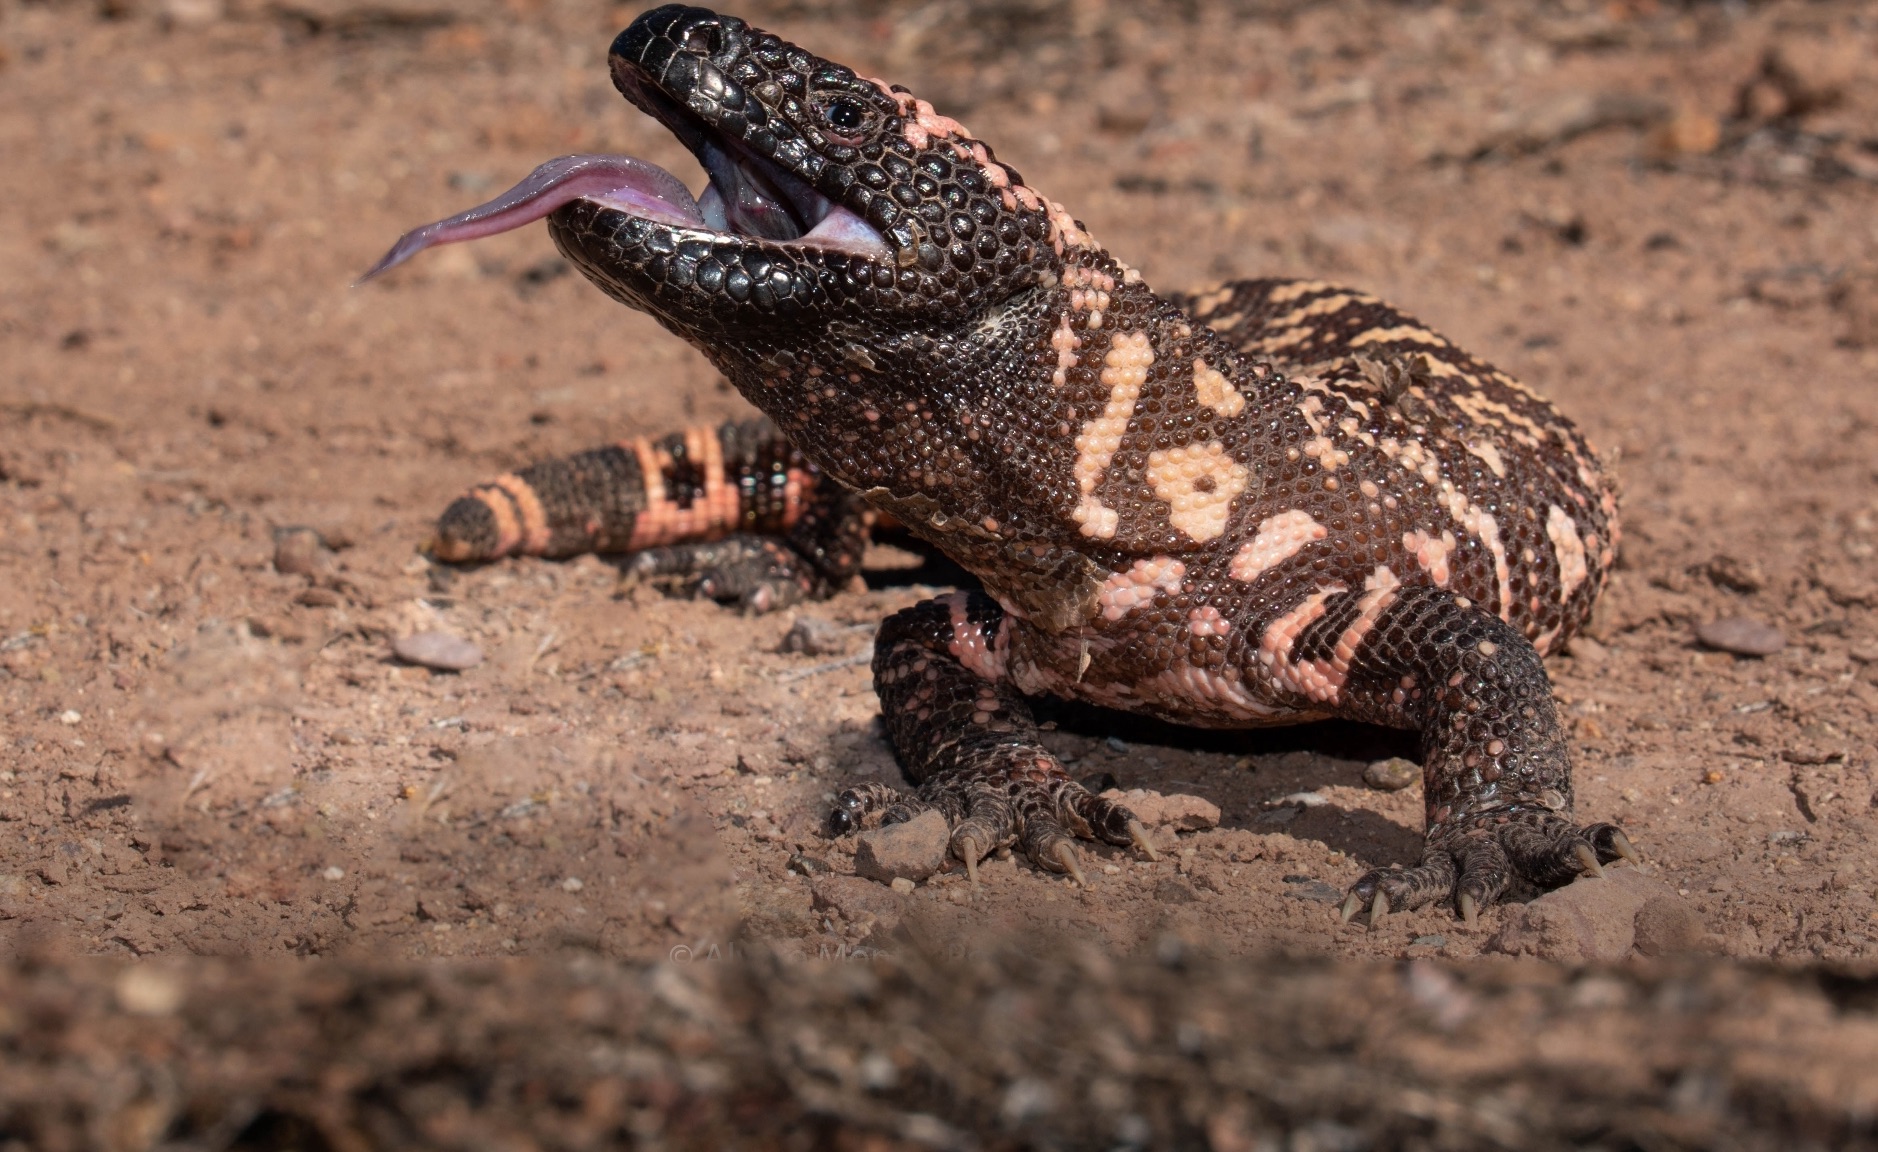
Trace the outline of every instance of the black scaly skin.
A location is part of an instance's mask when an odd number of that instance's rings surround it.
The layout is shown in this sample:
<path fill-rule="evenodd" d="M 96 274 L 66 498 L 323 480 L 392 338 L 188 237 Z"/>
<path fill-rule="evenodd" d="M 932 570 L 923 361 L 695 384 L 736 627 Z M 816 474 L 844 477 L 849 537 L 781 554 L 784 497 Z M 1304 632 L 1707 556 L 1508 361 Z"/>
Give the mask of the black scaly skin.
<path fill-rule="evenodd" d="M 880 810 L 884 822 L 898 822 L 930 807 L 940 809 L 952 826 L 953 853 L 974 865 L 987 851 L 1015 843 L 1028 858 L 1061 870 L 1063 846 L 1078 836 L 1094 836 L 1123 847 L 1132 843 L 1127 809 L 1096 796 L 1069 778 L 1060 761 L 1041 746 L 1029 705 L 1008 679 L 989 681 L 968 670 L 949 651 L 960 625 L 982 635 L 994 635 L 1005 613 L 995 601 L 979 593 L 956 593 L 907 608 L 884 621 L 876 639 L 873 672 L 887 730 L 910 778 L 925 785 L 918 796 L 906 796 L 877 783 L 846 791 L 838 800 L 836 818 L 841 829 L 854 827 L 872 810 Z"/>
<path fill-rule="evenodd" d="M 1452 897 L 1469 919 L 1518 878 L 1547 888 L 1631 851 L 1613 826 L 1573 822 L 1570 758 L 1541 659 L 1585 621 L 1616 556 L 1616 499 L 1589 448 L 1561 413 L 1507 376 L 1372 296 L 1315 282 L 1254 280 L 1195 295 L 1159 295 L 956 124 L 911 97 L 725 16 L 670 6 L 643 15 L 613 43 L 611 70 L 621 92 L 696 149 L 713 142 L 759 156 L 875 225 L 890 251 L 885 257 L 653 222 L 580 200 L 549 217 L 556 244 L 598 287 L 696 345 L 824 476 L 897 519 L 981 578 L 987 593 L 934 600 L 897 615 L 882 627 L 873 666 L 888 731 L 918 793 L 908 798 L 874 786 L 845 794 L 830 821 L 836 831 L 933 806 L 954 824 L 953 852 L 968 860 L 1008 843 L 1048 869 L 1076 871 L 1072 837 L 1129 842 L 1129 813 L 1086 794 L 1040 744 L 1024 697 L 1044 692 L 1209 727 L 1252 727 L 1340 715 L 1421 732 L 1428 827 L 1422 863 L 1365 875 L 1346 907 L 1385 912 Z"/>

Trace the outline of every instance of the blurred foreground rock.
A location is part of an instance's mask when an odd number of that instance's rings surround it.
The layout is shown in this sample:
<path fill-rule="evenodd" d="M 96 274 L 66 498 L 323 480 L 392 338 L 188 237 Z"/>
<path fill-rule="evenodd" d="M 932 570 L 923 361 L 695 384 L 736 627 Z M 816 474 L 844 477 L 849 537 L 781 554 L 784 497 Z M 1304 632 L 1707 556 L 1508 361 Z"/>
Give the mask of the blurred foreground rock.
<path fill-rule="evenodd" d="M 1695 960 L 1577 970 L 1529 962 L 1475 967 L 1207 959 L 1168 939 L 1149 957 L 1115 959 L 1072 943 L 937 962 L 906 951 L 831 962 L 783 961 L 761 952 L 725 962 L 623 966 L 592 958 L 453 965 L 195 961 L 185 965 L 44 962 L 0 976 L 0 1139 L 10 1147 L 585 1148 L 1300 1148 L 1330 1132 L 1346 1148 L 1727 1147 L 1733 1149 L 1868 1147 L 1878 1103 L 1878 976 L 1841 969 L 1779 969 Z"/>

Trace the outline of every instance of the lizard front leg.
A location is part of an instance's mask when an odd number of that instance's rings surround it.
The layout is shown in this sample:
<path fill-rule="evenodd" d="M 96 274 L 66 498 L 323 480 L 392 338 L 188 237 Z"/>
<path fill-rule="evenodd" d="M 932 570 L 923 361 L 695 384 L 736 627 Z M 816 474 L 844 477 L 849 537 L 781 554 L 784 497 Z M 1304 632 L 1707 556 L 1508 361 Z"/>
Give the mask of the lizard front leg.
<path fill-rule="evenodd" d="M 588 552 L 637 552 L 625 571 L 632 576 L 684 576 L 697 596 L 735 602 L 756 613 L 832 594 L 858 571 L 867 540 L 868 514 L 857 498 L 819 475 L 766 419 L 685 430 L 656 440 L 636 440 L 541 462 L 474 487 L 441 515 L 431 551 L 448 563 L 486 561 L 513 554 L 565 557 Z"/>
<path fill-rule="evenodd" d="M 1376 869 L 1356 882 L 1342 910 L 1346 922 L 1367 903 L 1373 925 L 1393 909 L 1413 908 L 1450 896 L 1469 924 L 1518 877 L 1544 888 L 1557 887 L 1584 872 L 1597 874 L 1604 862 L 1635 855 L 1623 832 L 1607 823 L 1579 826 L 1571 820 L 1573 794 L 1569 754 L 1543 663 L 1528 639 L 1500 618 L 1447 591 L 1426 585 L 1344 592 L 1270 626 L 1260 653 L 1281 680 L 1303 691 L 1333 696 L 1343 715 L 1421 731 L 1427 825 L 1424 854 L 1419 866 Z"/>
<path fill-rule="evenodd" d="M 877 637 L 872 671 L 888 735 L 915 790 L 911 796 L 878 784 L 849 789 L 840 796 L 828 822 L 833 835 L 852 831 L 874 812 L 891 824 L 937 808 L 952 826 L 950 852 L 965 864 L 975 883 L 977 862 L 993 850 L 1014 844 L 1037 866 L 1084 880 L 1072 842 L 1080 837 L 1122 846 L 1137 844 L 1153 855 L 1141 824 L 1126 808 L 1096 796 L 1071 778 L 1059 760 L 1042 745 L 1029 704 L 1010 682 L 1005 670 L 1004 611 L 981 593 L 956 593 L 914 605 L 885 620 Z"/>

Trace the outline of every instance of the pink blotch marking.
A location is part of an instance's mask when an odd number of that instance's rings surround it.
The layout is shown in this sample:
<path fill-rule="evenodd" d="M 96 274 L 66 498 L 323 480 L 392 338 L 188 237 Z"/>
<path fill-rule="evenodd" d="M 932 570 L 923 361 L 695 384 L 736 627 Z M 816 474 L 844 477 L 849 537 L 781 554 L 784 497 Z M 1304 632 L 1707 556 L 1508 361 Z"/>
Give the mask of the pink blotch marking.
<path fill-rule="evenodd" d="M 1449 557 L 1458 542 L 1451 531 L 1443 531 L 1439 537 L 1420 530 L 1413 530 L 1403 534 L 1403 545 L 1414 557 L 1419 567 L 1423 569 L 1437 586 L 1446 588 L 1451 576 Z"/>
<path fill-rule="evenodd" d="M 1189 614 L 1188 626 L 1190 631 L 1194 636 L 1203 638 L 1229 635 L 1232 626 L 1215 607 L 1207 605 L 1192 610 Z"/>
<path fill-rule="evenodd" d="M 1308 544 L 1326 537 L 1327 529 L 1303 510 L 1291 510 L 1267 518 L 1260 523 L 1252 541 L 1242 546 L 1232 560 L 1228 573 L 1237 581 L 1250 583 L 1266 572 L 1294 556 Z"/>
<path fill-rule="evenodd" d="M 1182 562 L 1163 555 L 1145 560 L 1137 560 L 1127 572 L 1113 574 L 1105 582 L 1097 598 L 1104 619 L 1113 622 L 1121 620 L 1130 611 L 1151 604 L 1158 592 L 1164 591 L 1171 595 L 1178 595 L 1182 589 L 1187 566 Z"/>
<path fill-rule="evenodd" d="M 1358 601 L 1359 615 L 1341 634 L 1330 658 L 1292 662 L 1291 651 L 1299 635 L 1326 612 L 1326 600 L 1346 590 L 1341 584 L 1318 590 L 1290 612 L 1269 625 L 1259 647 L 1259 659 L 1279 687 L 1322 703 L 1338 704 L 1354 655 L 1383 612 L 1395 601 L 1400 583 L 1388 567 L 1377 567 L 1366 581 L 1364 594 Z"/>
<path fill-rule="evenodd" d="M 952 593 L 936 599 L 947 606 L 952 633 L 947 650 L 961 665 L 983 680 L 995 683 L 1003 679 L 1007 673 L 1009 650 L 1009 617 L 1001 622 L 995 635 L 987 636 L 981 627 L 969 620 L 966 612 L 969 596 L 965 593 Z"/>

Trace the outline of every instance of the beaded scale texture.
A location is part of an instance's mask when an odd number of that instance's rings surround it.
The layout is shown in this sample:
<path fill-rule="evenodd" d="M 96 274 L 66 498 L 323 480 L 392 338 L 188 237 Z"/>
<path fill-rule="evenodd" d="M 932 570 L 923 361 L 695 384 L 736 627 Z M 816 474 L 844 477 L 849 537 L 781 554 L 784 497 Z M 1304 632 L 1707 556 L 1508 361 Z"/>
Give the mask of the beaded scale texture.
<path fill-rule="evenodd" d="M 532 466 L 475 488 L 443 514 L 434 549 L 446 561 L 633 550 L 638 571 L 690 576 L 698 592 L 760 612 L 837 591 L 857 572 L 869 529 L 888 517 L 957 561 L 984 585 L 906 608 L 881 625 L 872 666 L 887 731 L 915 793 L 868 785 L 843 793 L 829 822 L 834 833 L 936 807 L 952 825 L 951 852 L 973 870 L 986 853 L 1011 845 L 1040 867 L 1080 875 L 1076 838 L 1151 848 L 1128 810 L 1085 791 L 1040 743 L 1028 698 L 1045 694 L 1212 728 L 1245 728 L 1340 716 L 1421 733 L 1427 846 L 1418 866 L 1373 870 L 1352 888 L 1344 918 L 1450 899 L 1468 921 L 1517 881 L 1550 888 L 1634 851 L 1613 825 L 1574 823 L 1570 758 L 1542 661 L 1584 623 L 1613 566 L 1619 537 L 1614 489 L 1581 435 L 1552 405 L 1407 315 L 1360 291 L 1306 280 L 1243 280 L 1198 293 L 1157 292 L 959 124 L 899 87 L 865 77 L 725 15 L 672 5 L 642 15 L 612 45 L 615 86 L 698 153 L 713 181 L 697 202 L 627 158 L 563 158 L 493 204 L 408 235 L 374 274 L 429 244 L 469 238 L 545 216 L 558 247 L 602 291 L 649 314 L 700 350 L 767 418 L 634 441 Z"/>

